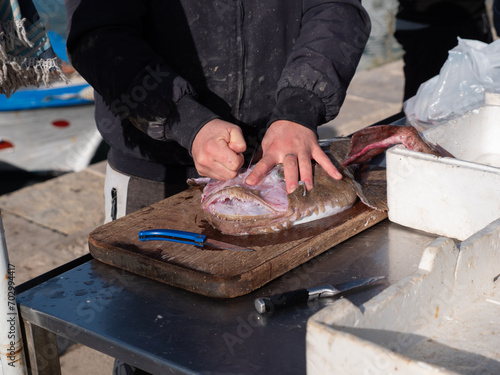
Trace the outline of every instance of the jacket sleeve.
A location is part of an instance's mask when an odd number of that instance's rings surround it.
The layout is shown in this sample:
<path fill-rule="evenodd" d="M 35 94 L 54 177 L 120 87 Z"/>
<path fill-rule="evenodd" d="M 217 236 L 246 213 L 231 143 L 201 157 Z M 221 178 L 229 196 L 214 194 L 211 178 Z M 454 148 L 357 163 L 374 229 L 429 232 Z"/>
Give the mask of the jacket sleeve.
<path fill-rule="evenodd" d="M 289 56 L 278 85 L 277 94 L 277 103 L 274 109 L 269 124 L 277 120 L 282 119 L 299 123 L 315 131 L 317 126 L 333 119 L 337 116 L 345 98 L 348 86 L 354 74 L 369 36 L 371 25 L 368 15 L 362 6 L 359 0 L 339 0 L 335 1 L 313 0 L 303 0 L 303 17 L 299 36 Z"/>
<path fill-rule="evenodd" d="M 127 119 L 135 126 L 153 138 L 159 140 L 175 140 L 189 151 L 195 135 L 204 124 L 217 116 L 196 101 L 196 93 L 189 83 L 173 71 L 142 37 L 142 19 L 148 11 L 149 0 L 66 0 L 66 7 L 68 24 L 67 41 L 67 48 L 71 63 L 104 100 L 114 114 L 123 120 Z"/>

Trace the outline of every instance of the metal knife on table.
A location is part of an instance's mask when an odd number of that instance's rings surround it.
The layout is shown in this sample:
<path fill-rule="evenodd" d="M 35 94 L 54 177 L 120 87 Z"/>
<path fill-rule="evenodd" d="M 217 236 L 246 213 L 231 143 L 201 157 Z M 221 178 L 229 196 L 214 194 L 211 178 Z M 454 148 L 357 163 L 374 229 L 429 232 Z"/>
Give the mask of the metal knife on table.
<path fill-rule="evenodd" d="M 336 285 L 335 287 L 331 285 L 327 285 L 292 291 L 274 295 L 269 297 L 265 297 L 257 298 L 254 302 L 256 310 L 261 314 L 290 306 L 325 297 L 332 297 L 350 290 L 372 284 L 385 278 L 385 276 L 378 276 L 365 279 L 355 280 L 342 284 Z"/>
<path fill-rule="evenodd" d="M 140 231 L 138 235 L 141 241 L 158 240 L 182 243 L 193 245 L 202 248 L 209 245 L 218 249 L 226 250 L 245 251 L 254 251 L 254 249 L 246 248 L 231 244 L 211 239 L 205 235 L 193 232 L 184 231 L 169 229 L 154 229 L 148 230 Z"/>

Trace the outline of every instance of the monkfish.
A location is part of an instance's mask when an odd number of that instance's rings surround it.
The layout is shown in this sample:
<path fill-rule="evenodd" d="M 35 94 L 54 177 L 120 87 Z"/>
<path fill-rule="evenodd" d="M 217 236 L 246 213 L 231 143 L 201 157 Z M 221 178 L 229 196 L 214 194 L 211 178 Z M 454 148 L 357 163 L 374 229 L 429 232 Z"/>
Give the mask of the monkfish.
<path fill-rule="evenodd" d="M 255 186 L 246 185 L 245 180 L 252 168 L 242 171 L 233 179 L 226 181 L 206 179 L 199 179 L 189 180 L 190 184 L 206 184 L 201 197 L 201 207 L 208 222 L 223 233 L 233 235 L 243 235 L 269 233 L 280 231 L 295 225 L 337 214 L 353 206 L 359 198 L 366 204 L 373 208 L 386 210 L 385 201 L 385 191 L 379 193 L 366 188 L 354 179 L 354 168 L 341 166 L 350 148 L 350 141 L 347 137 L 334 140 L 329 147 L 328 153 L 336 166 L 343 175 L 343 179 L 337 180 L 330 177 L 318 163 L 314 168 L 314 188 L 308 192 L 302 183 L 292 194 L 287 195 L 282 165 L 277 165 Z"/>
<path fill-rule="evenodd" d="M 308 192 L 302 184 L 292 193 L 287 195 L 282 165 L 276 165 L 256 186 L 249 186 L 244 182 L 251 170 L 242 171 L 233 179 L 226 181 L 206 179 L 191 179 L 188 183 L 199 185 L 206 184 L 201 197 L 201 205 L 208 223 L 225 234 L 240 235 L 271 233 L 280 231 L 295 225 L 335 215 L 350 208 L 359 200 L 372 209 L 387 211 L 385 171 L 371 171 L 376 178 L 366 176 L 371 172 L 365 173 L 365 178 L 355 178 L 355 172 L 362 170 L 359 167 L 394 144 L 403 144 L 407 149 L 439 156 L 454 157 L 441 147 L 426 142 L 412 126 L 380 125 L 365 128 L 355 133 L 351 138 L 337 138 L 332 140 L 326 152 L 343 176 L 342 180 L 332 179 L 317 163 L 314 168 L 314 188 Z"/>
<path fill-rule="evenodd" d="M 390 147 L 396 144 L 402 144 L 406 149 L 442 157 L 454 157 L 451 154 L 439 145 L 430 143 L 425 141 L 414 127 L 410 126 L 381 125 L 364 128 L 353 134 L 351 138 L 351 148 L 346 160 L 343 163 L 344 166 L 366 162 L 376 155 L 380 154 Z"/>

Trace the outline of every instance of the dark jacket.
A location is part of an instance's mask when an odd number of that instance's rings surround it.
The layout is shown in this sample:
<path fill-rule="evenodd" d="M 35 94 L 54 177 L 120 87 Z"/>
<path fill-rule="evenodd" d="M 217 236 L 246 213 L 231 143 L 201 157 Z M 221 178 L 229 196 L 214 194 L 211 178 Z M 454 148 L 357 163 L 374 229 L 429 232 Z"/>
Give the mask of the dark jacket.
<path fill-rule="evenodd" d="M 68 32 L 67 49 L 73 65 L 96 90 L 96 121 L 103 137 L 111 146 L 109 162 L 126 173 L 156 180 L 168 178 L 168 165 L 193 165 L 189 154 L 194 137 L 202 126 L 215 117 L 241 125 L 251 143 L 258 132 L 277 119 L 291 120 L 313 129 L 337 115 L 345 97 L 347 87 L 354 74 L 369 34 L 370 24 L 368 17 L 358 0 L 260 0 L 65 0 L 68 16 Z"/>
<path fill-rule="evenodd" d="M 441 26 L 461 24 L 465 22 L 472 22 L 481 18 L 486 12 L 485 0 L 400 0 L 397 14 L 397 18 L 429 25 L 436 25 Z"/>
<path fill-rule="evenodd" d="M 500 35 L 500 0 L 494 0 L 493 5 L 493 15 L 494 25 L 497 35 Z"/>

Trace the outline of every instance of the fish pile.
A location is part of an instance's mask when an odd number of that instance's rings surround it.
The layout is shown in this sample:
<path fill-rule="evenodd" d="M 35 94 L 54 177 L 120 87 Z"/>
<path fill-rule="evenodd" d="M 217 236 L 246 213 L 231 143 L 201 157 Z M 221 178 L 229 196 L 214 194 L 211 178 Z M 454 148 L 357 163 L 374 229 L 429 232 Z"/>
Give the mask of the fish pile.
<path fill-rule="evenodd" d="M 201 207 L 208 222 L 223 233 L 233 235 L 246 235 L 278 232 L 299 224 L 335 215 L 350 208 L 359 200 L 371 208 L 379 210 L 387 210 L 385 183 L 385 170 L 381 180 L 356 181 L 355 172 L 360 164 L 365 162 L 391 145 L 397 143 L 403 143 L 407 148 L 436 154 L 435 150 L 424 142 L 417 133 L 400 126 L 383 125 L 385 126 L 367 128 L 358 132 L 351 138 L 334 138 L 326 151 L 334 164 L 344 177 L 340 181 L 330 177 L 318 163 L 314 168 L 314 188 L 308 192 L 302 183 L 292 194 L 287 195 L 282 165 L 277 165 L 255 186 L 246 185 L 245 180 L 251 170 L 241 171 L 234 179 L 222 181 L 203 178 L 189 180 L 190 185 L 205 185 L 201 198 Z"/>

